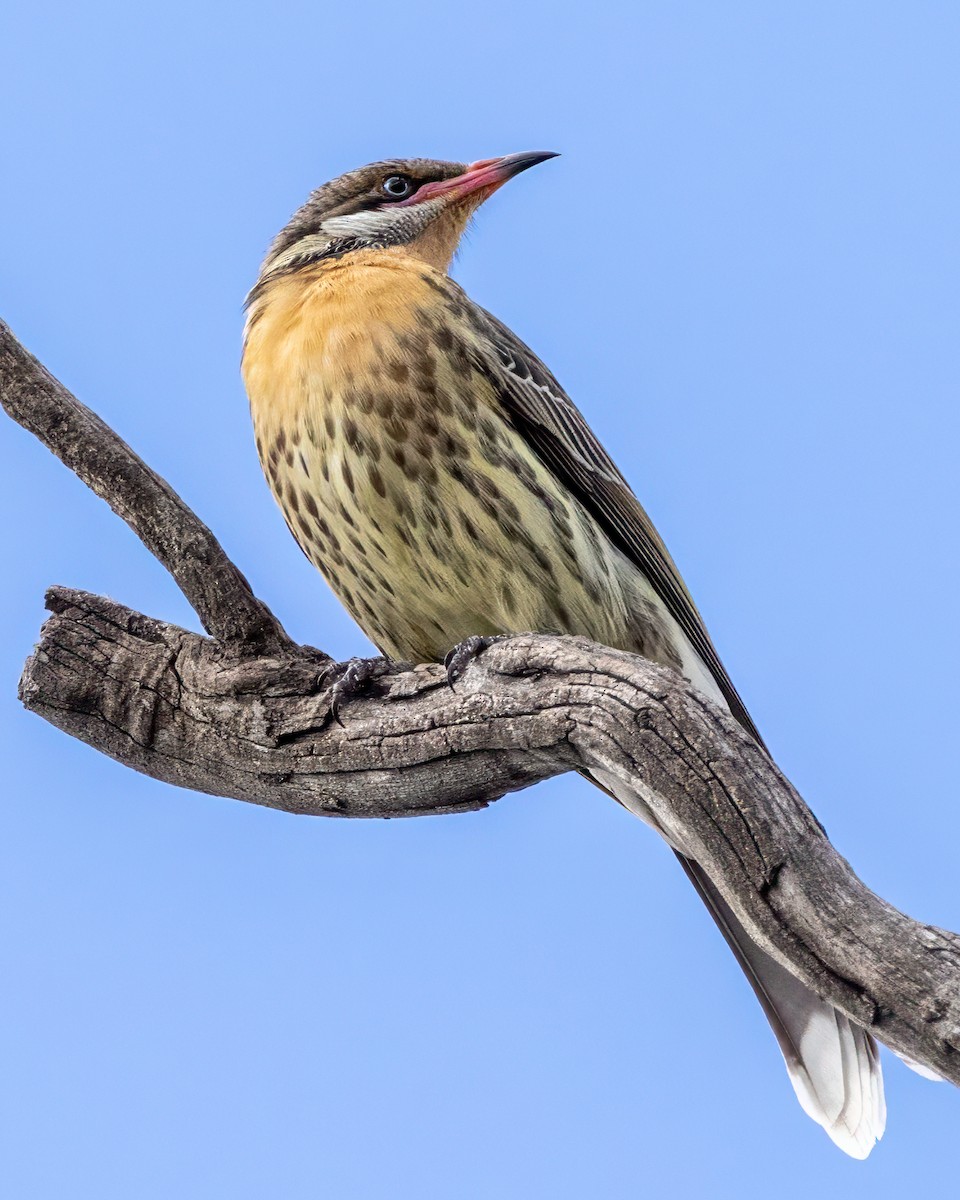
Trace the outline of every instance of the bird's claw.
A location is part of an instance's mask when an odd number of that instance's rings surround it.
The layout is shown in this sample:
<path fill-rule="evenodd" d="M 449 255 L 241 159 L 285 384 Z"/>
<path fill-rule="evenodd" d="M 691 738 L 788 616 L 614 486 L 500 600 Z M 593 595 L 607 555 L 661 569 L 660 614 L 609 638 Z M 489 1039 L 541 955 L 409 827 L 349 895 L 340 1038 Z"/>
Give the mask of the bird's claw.
<path fill-rule="evenodd" d="M 502 639 L 500 635 L 488 636 L 472 635 L 452 648 L 444 658 L 444 663 L 448 684 L 453 689 L 456 682 L 461 678 L 469 664 L 494 643 Z"/>
<path fill-rule="evenodd" d="M 318 680 L 320 689 L 329 689 L 329 716 L 343 727 L 344 723 L 339 715 L 343 704 L 365 693 L 371 683 L 394 670 L 396 664 L 383 657 L 353 658 L 344 662 L 335 662 L 324 671 Z"/>

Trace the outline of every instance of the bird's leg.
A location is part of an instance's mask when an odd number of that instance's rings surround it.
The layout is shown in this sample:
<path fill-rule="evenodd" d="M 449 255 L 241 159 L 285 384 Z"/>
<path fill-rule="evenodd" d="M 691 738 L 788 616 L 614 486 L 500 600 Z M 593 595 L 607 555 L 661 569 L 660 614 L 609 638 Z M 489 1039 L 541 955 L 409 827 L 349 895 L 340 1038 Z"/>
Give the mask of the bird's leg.
<path fill-rule="evenodd" d="M 355 657 L 343 662 L 332 663 L 321 675 L 318 682 L 320 689 L 329 689 L 329 715 L 342 726 L 340 711 L 343 704 L 365 693 L 373 682 L 387 675 L 403 671 L 409 668 L 409 664 L 396 662 L 383 656 L 364 658 Z"/>
<path fill-rule="evenodd" d="M 444 658 L 448 684 L 453 688 L 456 682 L 461 678 L 469 664 L 494 643 L 502 639 L 507 635 L 494 635 L 490 636 L 472 635 L 452 648 Z"/>

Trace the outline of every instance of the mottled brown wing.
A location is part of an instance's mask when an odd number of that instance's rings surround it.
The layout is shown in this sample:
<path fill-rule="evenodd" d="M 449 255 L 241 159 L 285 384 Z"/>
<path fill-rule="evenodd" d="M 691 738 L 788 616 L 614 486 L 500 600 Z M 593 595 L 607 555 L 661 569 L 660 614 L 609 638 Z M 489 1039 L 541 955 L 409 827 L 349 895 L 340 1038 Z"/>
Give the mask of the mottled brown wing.
<path fill-rule="evenodd" d="M 655 527 L 624 478 L 575 405 L 537 356 L 491 313 L 475 310 L 490 350 L 482 367 L 488 373 L 509 418 L 534 451 L 598 522 L 608 538 L 645 575 L 716 680 L 734 716 L 762 746 L 762 739 L 718 656 L 690 594 Z"/>

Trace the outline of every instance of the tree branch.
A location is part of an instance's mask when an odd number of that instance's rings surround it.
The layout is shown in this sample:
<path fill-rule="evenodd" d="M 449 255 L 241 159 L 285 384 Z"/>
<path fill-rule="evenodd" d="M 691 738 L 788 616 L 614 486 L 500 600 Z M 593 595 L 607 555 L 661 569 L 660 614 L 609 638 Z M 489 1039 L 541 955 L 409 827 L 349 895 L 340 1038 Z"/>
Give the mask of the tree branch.
<path fill-rule="evenodd" d="M 528 784 L 568 770 L 595 772 L 641 787 L 661 827 L 683 830 L 683 841 L 752 934 L 796 975 L 887 1044 L 960 1084 L 960 936 L 909 919 L 868 890 L 833 848 L 818 822 L 774 764 L 733 719 L 664 667 L 577 639 L 524 635 L 497 643 L 471 664 L 453 691 L 439 666 L 425 666 L 387 676 L 345 710 L 345 728 L 333 721 L 318 682 L 319 652 L 293 645 L 198 518 L 109 429 L 65 392 L 0 326 L 0 398 L 9 412 L 34 432 L 122 515 L 178 581 L 217 640 L 203 638 L 100 597 L 56 587 L 47 594 L 50 616 L 20 684 L 23 703 L 58 727 L 120 761 L 162 781 L 299 813 L 362 818 L 473 810 Z"/>
<path fill-rule="evenodd" d="M 154 556 L 166 567 L 196 612 L 206 631 L 226 645 L 238 646 L 252 653 L 273 653 L 295 645 L 266 605 L 254 596 L 245 577 L 228 558 L 216 538 L 161 477 L 151 470 L 102 420 L 82 404 L 21 345 L 6 324 L 0 320 L 0 402 L 12 419 L 34 434 L 125 521 Z"/>

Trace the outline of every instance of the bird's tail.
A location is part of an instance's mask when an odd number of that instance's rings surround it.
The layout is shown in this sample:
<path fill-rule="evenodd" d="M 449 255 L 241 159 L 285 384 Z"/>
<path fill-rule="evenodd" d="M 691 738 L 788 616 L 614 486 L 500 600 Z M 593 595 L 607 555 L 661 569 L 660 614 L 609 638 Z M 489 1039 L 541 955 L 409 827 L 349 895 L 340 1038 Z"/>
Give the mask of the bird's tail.
<path fill-rule="evenodd" d="M 871 1035 L 809 989 L 755 943 L 699 865 L 677 851 L 677 857 L 734 952 L 754 990 L 778 1040 L 794 1090 L 804 1111 L 824 1129 L 837 1146 L 854 1158 L 865 1159 L 885 1129 L 886 1109 L 878 1048 Z"/>
<path fill-rule="evenodd" d="M 701 867 L 679 850 L 639 790 L 604 772 L 591 771 L 588 778 L 652 827 L 671 844 L 680 862 L 728 942 L 754 990 L 778 1040 L 794 1090 L 804 1111 L 824 1129 L 837 1146 L 854 1158 L 865 1159 L 885 1129 L 886 1109 L 878 1047 L 871 1035 L 817 995 L 756 944 Z"/>

